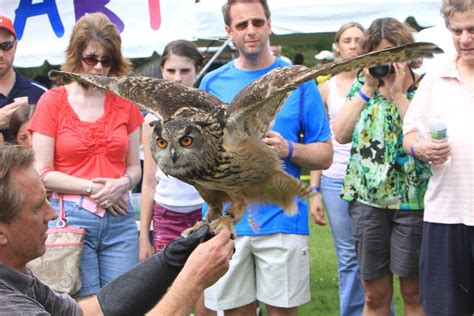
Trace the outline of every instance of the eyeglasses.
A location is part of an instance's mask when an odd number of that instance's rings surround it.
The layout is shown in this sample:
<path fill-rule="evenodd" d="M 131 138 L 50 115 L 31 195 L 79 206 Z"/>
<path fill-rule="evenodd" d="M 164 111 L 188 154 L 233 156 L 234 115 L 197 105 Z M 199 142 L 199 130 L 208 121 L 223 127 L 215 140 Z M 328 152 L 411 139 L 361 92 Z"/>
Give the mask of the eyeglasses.
<path fill-rule="evenodd" d="M 248 26 L 249 22 L 251 22 L 254 27 L 259 28 L 264 26 L 266 22 L 266 20 L 264 19 L 256 18 L 254 19 L 253 19 L 242 21 L 238 23 L 234 26 L 237 31 L 241 31 L 245 30 Z"/>
<path fill-rule="evenodd" d="M 112 58 L 108 57 L 104 57 L 101 59 L 95 56 L 86 56 L 82 58 L 82 60 L 86 65 L 93 66 L 100 62 L 102 65 L 102 66 L 107 68 L 112 66 L 113 62 Z"/>
<path fill-rule="evenodd" d="M 10 41 L 8 41 L 0 43 L 0 50 L 4 51 L 5 52 L 10 51 L 13 47 L 16 41 L 14 40 Z"/>

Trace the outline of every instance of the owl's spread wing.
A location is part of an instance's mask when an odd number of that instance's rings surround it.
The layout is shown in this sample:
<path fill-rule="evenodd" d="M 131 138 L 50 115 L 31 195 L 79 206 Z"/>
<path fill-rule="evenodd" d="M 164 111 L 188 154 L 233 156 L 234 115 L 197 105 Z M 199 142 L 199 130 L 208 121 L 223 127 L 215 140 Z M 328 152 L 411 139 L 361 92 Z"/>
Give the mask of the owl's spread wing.
<path fill-rule="evenodd" d="M 431 57 L 435 54 L 444 52 L 433 43 L 417 42 L 373 52 L 348 59 L 312 68 L 301 66 L 292 66 L 277 68 L 251 83 L 246 87 L 232 100 L 227 109 L 227 127 L 230 131 L 235 130 L 241 130 L 250 135 L 263 135 L 268 129 L 270 124 L 292 90 L 303 83 L 319 76 L 333 76 L 339 73 L 355 70 L 382 64 L 387 64 L 420 58 Z"/>
<path fill-rule="evenodd" d="M 165 120 L 172 116 L 176 111 L 183 107 L 191 107 L 198 108 L 207 112 L 211 112 L 216 107 L 222 104 L 220 100 L 212 95 L 194 88 L 190 88 L 183 85 L 161 79 L 144 77 L 109 77 L 86 74 L 73 73 L 53 70 L 49 72 L 50 79 L 64 79 L 76 81 L 86 86 L 92 86 L 112 92 L 119 96 L 130 100 L 142 108 Z"/>

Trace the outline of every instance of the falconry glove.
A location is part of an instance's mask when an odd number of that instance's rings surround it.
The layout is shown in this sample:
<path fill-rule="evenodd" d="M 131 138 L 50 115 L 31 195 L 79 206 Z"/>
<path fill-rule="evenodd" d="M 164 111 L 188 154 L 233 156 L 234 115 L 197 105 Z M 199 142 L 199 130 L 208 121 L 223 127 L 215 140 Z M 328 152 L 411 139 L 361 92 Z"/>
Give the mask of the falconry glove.
<path fill-rule="evenodd" d="M 197 230 L 186 237 L 180 237 L 170 242 L 164 250 L 150 257 L 99 290 L 97 297 L 100 305 L 105 316 L 128 315 L 143 315 L 147 312 L 161 299 L 173 282 L 181 270 L 190 254 L 200 243 L 214 236 L 210 233 L 208 225 L 204 225 Z"/>

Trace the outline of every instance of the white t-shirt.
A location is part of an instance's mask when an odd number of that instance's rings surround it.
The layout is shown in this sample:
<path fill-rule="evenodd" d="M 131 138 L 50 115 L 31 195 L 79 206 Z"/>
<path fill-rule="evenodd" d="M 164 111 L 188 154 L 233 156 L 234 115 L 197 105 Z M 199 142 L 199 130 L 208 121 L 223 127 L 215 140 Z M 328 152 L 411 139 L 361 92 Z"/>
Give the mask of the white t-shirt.
<path fill-rule="evenodd" d="M 166 176 L 158 167 L 155 175 L 158 183 L 155 189 L 155 193 L 154 198 L 155 202 L 166 208 L 176 212 L 187 213 L 200 208 L 204 202 L 198 192 L 193 186 L 183 182 L 173 177 L 169 176 Z"/>

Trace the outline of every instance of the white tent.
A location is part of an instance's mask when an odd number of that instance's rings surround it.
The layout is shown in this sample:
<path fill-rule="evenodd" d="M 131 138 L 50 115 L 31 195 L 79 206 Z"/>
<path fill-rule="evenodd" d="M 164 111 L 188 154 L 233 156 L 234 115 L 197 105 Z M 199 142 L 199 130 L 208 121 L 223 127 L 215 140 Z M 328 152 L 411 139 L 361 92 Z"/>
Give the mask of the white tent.
<path fill-rule="evenodd" d="M 1 0 L 0 13 L 13 19 L 16 29 L 19 25 L 22 31 L 15 62 L 16 66 L 25 67 L 40 66 L 46 59 L 52 64 L 59 64 L 63 62 L 64 52 L 73 26 L 78 17 L 88 12 L 102 11 L 119 21 L 122 36 L 124 53 L 128 58 L 148 57 L 155 51 L 160 53 L 167 42 L 180 38 L 192 40 L 199 39 L 222 39 L 226 37 L 222 20 L 221 9 L 224 0 L 202 0 L 196 4 L 194 0 L 112 0 L 108 1 L 78 0 L 47 0 L 39 1 Z M 437 25 L 442 23 L 439 11 L 441 0 L 296 0 L 292 1 L 282 0 L 268 0 L 272 13 L 272 27 L 275 34 L 285 37 L 291 44 L 299 44 L 304 36 L 322 32 L 335 32 L 343 22 L 355 21 L 367 26 L 376 18 L 390 16 L 403 20 L 412 15 L 421 26 Z M 57 14 L 56 21 L 53 14 L 47 15 L 56 10 Z M 31 3 L 24 7 L 27 2 Z"/>
<path fill-rule="evenodd" d="M 280 35 L 308 34 L 326 32 L 336 32 L 340 26 L 346 22 L 353 21 L 360 23 L 367 28 L 374 19 L 384 17 L 393 17 L 403 21 L 408 17 L 413 16 L 421 27 L 427 27 L 440 24 L 442 20 L 440 13 L 441 0 L 318 0 L 297 0 L 293 1 L 281 0 L 268 0 L 272 15 L 272 29 L 275 34 Z M 226 38 L 221 10 L 224 0 L 202 0 L 196 4 L 197 37 L 203 39 Z"/>

